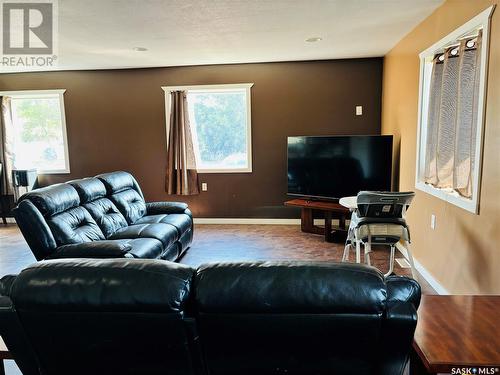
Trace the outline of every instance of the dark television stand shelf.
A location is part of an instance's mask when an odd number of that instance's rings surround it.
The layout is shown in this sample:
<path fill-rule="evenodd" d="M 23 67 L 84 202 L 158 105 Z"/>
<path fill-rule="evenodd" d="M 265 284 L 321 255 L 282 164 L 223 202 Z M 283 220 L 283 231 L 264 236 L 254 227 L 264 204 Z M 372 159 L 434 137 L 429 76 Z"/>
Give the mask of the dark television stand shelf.
<path fill-rule="evenodd" d="M 347 234 L 346 223 L 346 218 L 350 213 L 349 209 L 335 202 L 327 201 L 303 199 L 294 199 L 283 203 L 287 206 L 301 207 L 301 230 L 304 232 L 324 235 L 326 242 L 344 242 Z M 313 213 L 315 210 L 324 212 L 325 222 L 324 228 L 314 225 L 314 217 Z M 332 227 L 332 218 L 339 219 L 339 227 Z"/>

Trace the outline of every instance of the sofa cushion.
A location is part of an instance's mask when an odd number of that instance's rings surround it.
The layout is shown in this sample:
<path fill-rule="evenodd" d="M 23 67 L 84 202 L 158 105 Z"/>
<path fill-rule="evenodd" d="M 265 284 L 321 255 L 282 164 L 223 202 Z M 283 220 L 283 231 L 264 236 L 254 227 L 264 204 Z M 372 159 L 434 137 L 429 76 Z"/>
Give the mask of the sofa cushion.
<path fill-rule="evenodd" d="M 164 250 L 160 257 L 160 259 L 161 259 L 174 262 L 178 260 L 180 255 L 180 243 L 177 241 Z"/>
<path fill-rule="evenodd" d="M 151 223 L 164 223 L 172 225 L 177 229 L 180 238 L 183 234 L 191 228 L 192 224 L 192 220 L 189 215 L 183 214 L 174 214 L 164 215 L 160 214 L 158 215 L 147 215 L 143 217 L 136 221 L 136 224 Z"/>
<path fill-rule="evenodd" d="M 147 238 L 138 238 L 140 239 L 104 240 L 59 246 L 47 259 L 78 258 L 130 258 L 153 259 L 159 258 L 164 250 L 162 244 L 159 240 Z"/>
<path fill-rule="evenodd" d="M 163 251 L 163 247 L 162 242 L 156 239 L 150 238 L 136 238 L 138 239 L 126 240 L 118 240 L 121 241 L 127 241 L 127 244 L 131 247 L 129 253 L 136 258 L 147 259 L 154 259 L 159 258 Z"/>
<path fill-rule="evenodd" d="M 138 220 L 143 217 L 146 213 L 146 206 L 144 201 L 137 191 L 132 189 L 128 189 L 111 195 L 110 198 L 124 216 L 129 224 L 134 224 Z"/>
<path fill-rule="evenodd" d="M 81 204 L 83 204 L 94 201 L 94 200 L 105 197 L 107 193 L 106 188 L 102 182 L 102 181 L 96 178 L 84 178 L 77 180 L 70 181 L 67 183 L 75 188 L 79 195 Z"/>
<path fill-rule="evenodd" d="M 131 247 L 126 240 L 118 241 L 105 240 L 103 241 L 94 241 L 60 246 L 46 259 L 76 258 L 116 258 L 127 257 Z"/>
<path fill-rule="evenodd" d="M 105 239 L 104 235 L 99 227 L 88 211 L 84 207 L 79 206 L 58 214 L 47 219 L 48 224 L 58 245 L 62 245 L 101 240 Z"/>
<path fill-rule="evenodd" d="M 31 201 L 44 217 L 48 217 L 52 216 L 77 206 L 80 204 L 80 199 L 78 193 L 71 185 L 65 184 L 58 184 L 34 190 L 23 195 L 20 199 L 21 200 L 27 199 Z"/>
<path fill-rule="evenodd" d="M 147 238 L 151 238 L 159 240 L 165 249 L 178 239 L 177 229 L 168 224 L 158 223 L 156 224 L 138 224 L 132 225 L 119 229 L 108 238 L 111 239 L 124 239 Z"/>
<path fill-rule="evenodd" d="M 107 198 L 101 198 L 85 204 L 84 205 L 99 226 L 106 238 L 110 237 L 114 233 L 119 229 L 128 226 L 128 224 L 125 218 L 113 203 L 112 201 Z"/>

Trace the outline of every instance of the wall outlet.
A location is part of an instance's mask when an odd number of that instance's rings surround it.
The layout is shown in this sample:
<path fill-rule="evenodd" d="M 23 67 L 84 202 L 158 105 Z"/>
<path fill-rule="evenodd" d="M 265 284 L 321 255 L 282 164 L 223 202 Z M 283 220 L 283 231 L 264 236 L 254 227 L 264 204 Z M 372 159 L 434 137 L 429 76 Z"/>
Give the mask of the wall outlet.
<path fill-rule="evenodd" d="M 433 229 L 434 230 L 436 226 L 436 217 L 433 213 L 431 216 L 431 229 Z"/>
<path fill-rule="evenodd" d="M 202 191 L 208 191 L 208 184 L 205 182 L 204 181 L 201 185 Z"/>
<path fill-rule="evenodd" d="M 363 113 L 363 107 L 359 105 L 355 107 L 355 112 L 357 116 L 361 116 Z"/>

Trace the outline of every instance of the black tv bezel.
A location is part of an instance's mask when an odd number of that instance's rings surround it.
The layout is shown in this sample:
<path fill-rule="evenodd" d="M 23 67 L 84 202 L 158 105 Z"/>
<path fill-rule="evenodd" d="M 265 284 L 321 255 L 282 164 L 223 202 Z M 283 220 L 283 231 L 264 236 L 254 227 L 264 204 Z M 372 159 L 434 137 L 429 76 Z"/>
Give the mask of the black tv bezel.
<path fill-rule="evenodd" d="M 310 195 L 295 193 L 290 193 L 288 190 L 288 165 L 289 161 L 288 154 L 288 139 L 291 138 L 351 138 L 356 137 L 391 138 L 391 145 L 390 143 L 391 150 L 391 157 L 390 170 L 389 172 L 391 177 L 390 186 L 390 191 L 392 191 L 393 169 L 394 136 L 392 135 L 313 135 L 309 136 L 305 135 L 292 135 L 287 137 L 287 156 L 286 160 L 287 182 L 287 191 L 286 195 L 290 196 L 303 198 L 309 200 L 324 200 L 329 201 L 338 202 L 342 197 L 337 198 L 317 195 Z"/>

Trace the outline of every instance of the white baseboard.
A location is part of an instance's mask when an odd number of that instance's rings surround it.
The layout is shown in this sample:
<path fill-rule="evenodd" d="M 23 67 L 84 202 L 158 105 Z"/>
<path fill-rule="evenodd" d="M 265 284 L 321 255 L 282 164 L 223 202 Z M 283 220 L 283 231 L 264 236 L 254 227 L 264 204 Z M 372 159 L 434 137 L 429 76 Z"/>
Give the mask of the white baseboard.
<path fill-rule="evenodd" d="M 430 273 L 417 259 L 413 258 L 415 266 L 415 268 L 419 273 L 432 287 L 438 294 L 443 295 L 448 295 L 450 294 Z M 398 243 L 397 242 L 396 247 L 403 255 L 406 259 L 408 258 L 405 247 Z"/>
<path fill-rule="evenodd" d="M 7 223 L 11 224 L 15 224 L 16 222 L 14 218 L 12 217 L 7 217 L 6 219 Z M 0 221 L 1 223 L 1 218 Z"/>
<path fill-rule="evenodd" d="M 438 294 L 443 295 L 450 295 L 450 292 L 439 283 L 429 272 L 417 259 L 414 259 L 415 267 L 416 269 L 419 273 L 433 288 Z"/>
<path fill-rule="evenodd" d="M 194 218 L 194 223 L 197 224 L 241 224 L 264 225 L 300 225 L 300 219 L 284 219 L 246 218 Z"/>
<path fill-rule="evenodd" d="M 280 219 L 258 218 L 194 218 L 194 223 L 197 224 L 228 224 L 226 225 L 235 224 L 260 225 L 300 225 L 301 223 L 300 219 Z M 314 219 L 314 225 L 324 225 L 324 219 Z M 333 225 L 338 224 L 338 220 L 332 220 Z"/>

